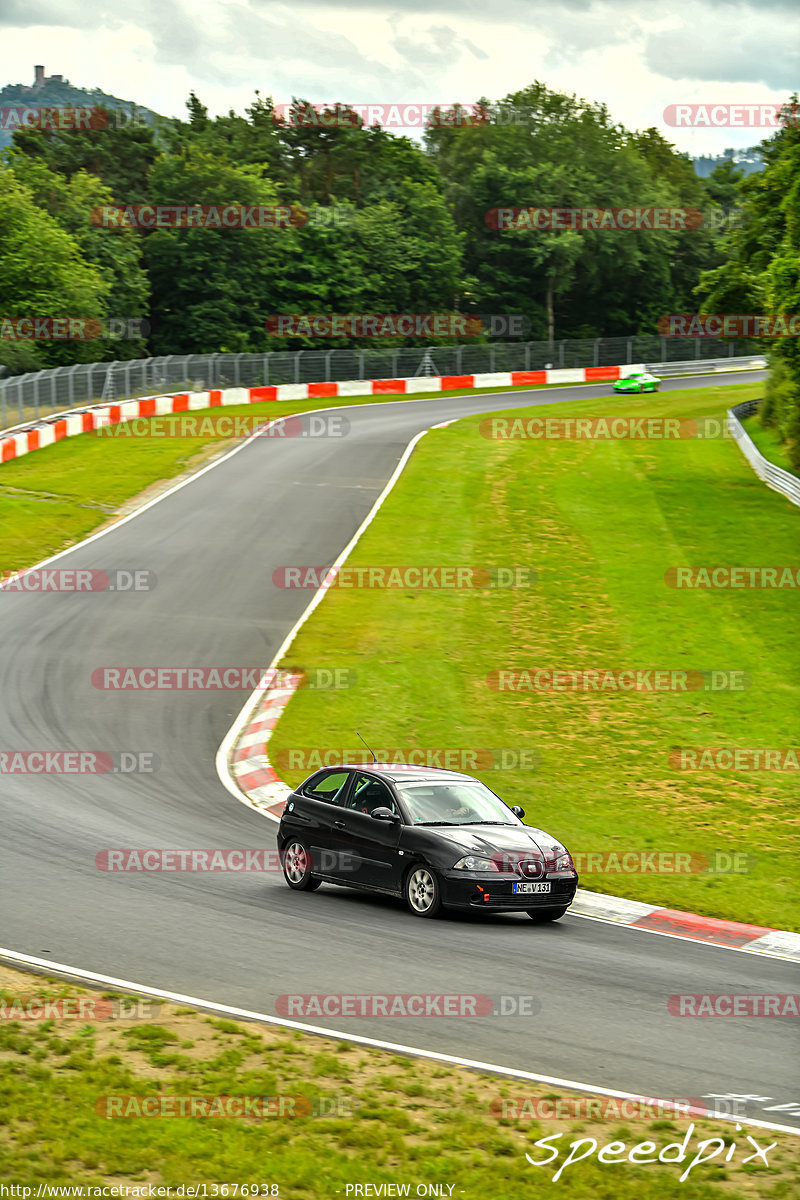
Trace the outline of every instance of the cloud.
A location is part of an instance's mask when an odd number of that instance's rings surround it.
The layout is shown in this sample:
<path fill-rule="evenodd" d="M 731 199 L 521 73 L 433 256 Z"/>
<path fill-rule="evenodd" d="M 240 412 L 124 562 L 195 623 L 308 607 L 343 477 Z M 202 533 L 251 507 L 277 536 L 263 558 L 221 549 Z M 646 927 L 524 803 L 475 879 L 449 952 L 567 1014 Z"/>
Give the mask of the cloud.
<path fill-rule="evenodd" d="M 717 13 L 696 10 L 692 28 L 675 29 L 651 35 L 647 38 L 645 60 L 651 71 L 671 79 L 695 80 L 729 84 L 756 83 L 789 93 L 797 88 L 800 77 L 800 46 L 797 39 L 787 38 L 784 21 L 766 22 L 759 19 L 743 25 L 722 21 Z"/>

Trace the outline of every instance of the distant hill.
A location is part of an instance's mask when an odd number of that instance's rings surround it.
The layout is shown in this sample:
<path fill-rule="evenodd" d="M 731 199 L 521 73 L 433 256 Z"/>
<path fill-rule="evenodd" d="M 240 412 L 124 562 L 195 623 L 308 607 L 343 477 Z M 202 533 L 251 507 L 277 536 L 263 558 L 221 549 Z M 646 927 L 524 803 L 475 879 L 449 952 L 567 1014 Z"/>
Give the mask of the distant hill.
<path fill-rule="evenodd" d="M 35 68 L 35 79 L 32 85 L 8 84 L 0 89 L 0 149 L 11 145 L 13 132 L 19 124 L 7 110 L 12 109 L 67 108 L 103 108 L 118 114 L 114 119 L 121 124 L 145 124 L 155 127 L 164 119 L 161 115 L 130 100 L 121 99 L 104 92 L 97 88 L 89 89 L 74 85 L 60 75 L 46 76 L 42 66 Z"/>
<path fill-rule="evenodd" d="M 759 172 L 764 169 L 764 164 L 757 148 L 752 148 L 745 150 L 734 151 L 730 149 L 719 155 L 713 157 L 705 156 L 692 159 L 695 172 L 698 176 L 705 178 L 709 176 L 717 166 L 728 160 L 732 160 L 736 167 L 746 175 Z"/>

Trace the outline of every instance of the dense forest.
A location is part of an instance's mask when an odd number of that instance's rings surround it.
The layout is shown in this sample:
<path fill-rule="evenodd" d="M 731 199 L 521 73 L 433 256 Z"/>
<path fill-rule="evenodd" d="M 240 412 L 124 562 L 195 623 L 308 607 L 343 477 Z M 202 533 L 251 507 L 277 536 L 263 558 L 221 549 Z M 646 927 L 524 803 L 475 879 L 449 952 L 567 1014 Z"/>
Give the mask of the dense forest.
<path fill-rule="evenodd" d="M 0 364 L 13 373 L 67 363 L 153 354 L 256 351 L 370 344 L 360 336 L 327 339 L 277 336 L 268 318 L 279 313 L 511 313 L 521 315 L 531 340 L 656 333 L 659 318 L 674 312 L 800 312 L 800 130 L 790 121 L 759 146 L 765 169 L 748 177 L 728 158 L 703 180 L 656 128 L 633 132 L 614 122 L 605 106 L 549 90 L 538 82 L 494 105 L 482 100 L 469 112 L 442 114 L 427 127 L 422 143 L 364 123 L 343 103 L 316 119 L 306 103 L 285 114 L 258 93 L 244 113 L 213 117 L 193 93 L 185 120 L 163 119 L 157 125 L 109 120 L 101 129 L 19 129 L 0 160 L 0 317 L 9 320 L 46 315 L 112 324 L 140 320 L 144 336 L 45 341 L 0 338 Z M 115 206 L 281 206 L 292 218 L 273 228 L 103 226 L 96 214 Z M 679 209 L 702 214 L 684 228 L 537 228 L 491 218 L 498 209 Z M 776 346 L 775 392 L 769 408 L 787 438 L 797 438 L 799 360 L 796 338 Z"/>

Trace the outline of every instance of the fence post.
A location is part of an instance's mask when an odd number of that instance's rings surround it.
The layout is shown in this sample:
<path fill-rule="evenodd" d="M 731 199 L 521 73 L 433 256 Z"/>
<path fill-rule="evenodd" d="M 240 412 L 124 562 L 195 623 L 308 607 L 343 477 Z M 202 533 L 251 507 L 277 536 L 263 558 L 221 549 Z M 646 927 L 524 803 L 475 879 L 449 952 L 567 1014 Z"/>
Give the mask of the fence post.
<path fill-rule="evenodd" d="M 593 354 L 594 361 L 593 365 L 597 368 L 600 364 L 599 360 L 600 352 L 600 340 L 602 339 L 597 338 L 594 342 L 594 356 Z"/>
<path fill-rule="evenodd" d="M 269 361 L 271 352 L 267 352 L 263 355 L 264 363 L 263 365 L 264 369 L 264 379 L 263 377 L 264 386 L 269 386 Z"/>

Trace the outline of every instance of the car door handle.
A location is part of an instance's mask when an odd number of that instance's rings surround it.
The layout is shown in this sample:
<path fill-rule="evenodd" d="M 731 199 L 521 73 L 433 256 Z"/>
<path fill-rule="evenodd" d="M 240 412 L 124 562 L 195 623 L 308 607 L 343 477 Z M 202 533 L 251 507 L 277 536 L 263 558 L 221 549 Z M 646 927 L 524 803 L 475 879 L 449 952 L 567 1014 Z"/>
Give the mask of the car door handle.
<path fill-rule="evenodd" d="M 344 821 L 334 821 L 334 827 L 336 828 L 343 829 L 347 827 Z"/>

